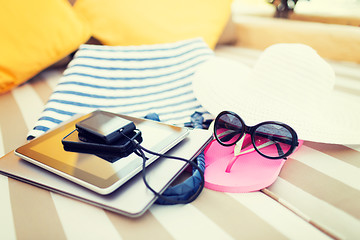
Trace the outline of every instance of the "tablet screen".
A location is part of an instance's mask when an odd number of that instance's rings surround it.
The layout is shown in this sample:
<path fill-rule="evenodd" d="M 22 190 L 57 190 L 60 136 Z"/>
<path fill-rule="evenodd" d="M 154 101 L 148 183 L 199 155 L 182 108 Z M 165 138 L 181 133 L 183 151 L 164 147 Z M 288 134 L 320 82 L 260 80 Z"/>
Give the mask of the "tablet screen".
<path fill-rule="evenodd" d="M 92 112 L 66 124 L 35 139 L 23 146 L 17 149 L 15 153 L 22 158 L 88 188 L 101 194 L 107 194 L 112 192 L 136 174 L 142 169 L 142 158 L 133 153 L 126 157 L 109 161 L 106 157 L 83 153 L 64 151 L 61 141 L 65 136 L 75 129 L 76 123 L 91 116 Z M 155 152 L 164 153 L 186 137 L 188 133 L 188 129 L 165 124 L 149 120 L 135 118 L 122 115 L 118 116 L 133 121 L 142 134 L 143 141 L 141 145 Z M 158 157 L 150 155 L 147 165 L 154 161 Z"/>

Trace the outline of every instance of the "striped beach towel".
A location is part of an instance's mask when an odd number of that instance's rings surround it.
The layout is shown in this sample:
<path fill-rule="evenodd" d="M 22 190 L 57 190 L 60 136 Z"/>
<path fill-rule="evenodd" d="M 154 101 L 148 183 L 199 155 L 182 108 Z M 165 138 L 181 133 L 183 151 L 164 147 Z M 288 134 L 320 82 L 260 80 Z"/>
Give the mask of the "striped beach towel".
<path fill-rule="evenodd" d="M 196 38 L 173 43 L 135 46 L 119 46 L 81 45 L 55 88 L 34 128 L 29 132 L 28 139 L 34 138 L 55 127 L 60 123 L 69 119 L 77 113 L 87 113 L 97 109 L 138 117 L 143 117 L 148 114 L 154 112 L 158 114 L 161 121 L 170 124 L 182 124 L 190 121 L 190 115 L 196 111 L 205 112 L 201 105 L 195 97 L 192 88 L 192 77 L 198 66 L 212 56 L 213 52 L 202 39 Z"/>

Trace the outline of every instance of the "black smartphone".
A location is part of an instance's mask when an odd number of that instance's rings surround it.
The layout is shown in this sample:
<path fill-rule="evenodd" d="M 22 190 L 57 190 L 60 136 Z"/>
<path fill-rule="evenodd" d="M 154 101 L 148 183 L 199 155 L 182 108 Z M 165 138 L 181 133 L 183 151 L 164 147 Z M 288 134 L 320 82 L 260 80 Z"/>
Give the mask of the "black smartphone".
<path fill-rule="evenodd" d="M 102 143 L 107 144 L 112 144 L 129 133 L 133 132 L 136 128 L 135 124 L 131 121 L 120 117 L 115 114 L 108 112 L 98 110 L 94 112 L 91 116 L 75 124 L 78 131 L 81 135 L 94 142 Z"/>
<path fill-rule="evenodd" d="M 137 130 L 135 124 L 131 121 L 120 117 L 112 113 L 98 110 L 94 112 L 87 118 L 76 123 L 76 129 L 71 132 L 62 139 L 63 147 L 65 151 L 69 151 L 81 153 L 87 153 L 96 155 L 111 162 L 127 156 L 134 152 L 136 146 L 132 143 L 136 141 L 141 144 L 142 140 L 141 132 Z"/>

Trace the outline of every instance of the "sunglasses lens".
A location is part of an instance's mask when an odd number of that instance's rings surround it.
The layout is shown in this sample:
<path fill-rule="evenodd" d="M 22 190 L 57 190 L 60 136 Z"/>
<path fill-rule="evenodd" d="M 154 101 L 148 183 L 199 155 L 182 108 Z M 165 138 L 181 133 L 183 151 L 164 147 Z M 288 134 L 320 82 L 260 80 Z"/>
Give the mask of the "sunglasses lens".
<path fill-rule="evenodd" d="M 263 124 L 258 127 L 254 132 L 253 136 L 255 145 L 258 150 L 264 155 L 271 158 L 281 158 L 289 152 L 292 148 L 294 139 L 291 131 L 284 126 L 280 124 Z"/>
<path fill-rule="evenodd" d="M 226 145 L 230 145 L 228 146 L 235 144 L 241 136 L 243 131 L 243 125 L 239 117 L 230 113 L 226 113 L 221 115 L 220 115 L 215 122 L 215 132 L 217 139 L 221 144 Z"/>

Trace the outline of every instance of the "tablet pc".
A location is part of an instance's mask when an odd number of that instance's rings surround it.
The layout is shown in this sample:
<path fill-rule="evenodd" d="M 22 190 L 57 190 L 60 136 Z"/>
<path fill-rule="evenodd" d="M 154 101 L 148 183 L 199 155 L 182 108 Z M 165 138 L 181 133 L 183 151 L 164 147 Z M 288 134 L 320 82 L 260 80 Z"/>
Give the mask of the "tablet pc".
<path fill-rule="evenodd" d="M 74 119 L 16 149 L 15 154 L 25 160 L 63 177 L 91 190 L 104 195 L 111 193 L 130 179 L 142 170 L 142 158 L 133 153 L 126 157 L 118 159 L 111 159 L 111 161 L 104 156 L 84 153 L 65 151 L 61 142 L 64 137 L 75 129 L 76 123 L 92 116 L 93 112 L 88 114 Z M 189 129 L 185 128 L 169 125 L 154 121 L 117 114 L 119 116 L 134 122 L 137 128 L 141 131 L 143 140 L 141 145 L 153 151 L 160 153 L 164 153 L 181 141 L 189 134 Z M 158 156 L 148 155 L 147 166 L 156 160 Z"/>

